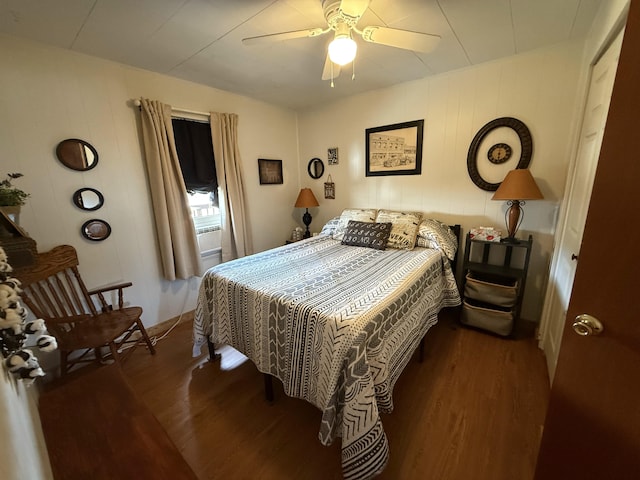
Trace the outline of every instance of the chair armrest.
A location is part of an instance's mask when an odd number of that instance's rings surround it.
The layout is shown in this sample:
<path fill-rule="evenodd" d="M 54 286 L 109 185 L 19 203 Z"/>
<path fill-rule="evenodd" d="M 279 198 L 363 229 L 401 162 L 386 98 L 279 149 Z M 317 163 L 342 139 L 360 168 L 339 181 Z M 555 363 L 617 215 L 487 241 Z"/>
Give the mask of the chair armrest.
<path fill-rule="evenodd" d="M 124 305 L 123 298 L 123 289 L 132 286 L 132 282 L 127 282 L 125 283 L 115 284 L 91 290 L 87 292 L 90 296 L 97 295 L 99 299 L 103 312 L 113 310 L 113 306 L 107 303 L 103 293 L 118 290 L 118 308 L 122 309 Z"/>
<path fill-rule="evenodd" d="M 115 290 L 119 290 L 132 286 L 132 282 L 125 282 L 127 283 L 116 284 L 107 286 L 92 290 L 88 291 L 88 294 L 91 295 L 97 294 L 109 291 Z"/>

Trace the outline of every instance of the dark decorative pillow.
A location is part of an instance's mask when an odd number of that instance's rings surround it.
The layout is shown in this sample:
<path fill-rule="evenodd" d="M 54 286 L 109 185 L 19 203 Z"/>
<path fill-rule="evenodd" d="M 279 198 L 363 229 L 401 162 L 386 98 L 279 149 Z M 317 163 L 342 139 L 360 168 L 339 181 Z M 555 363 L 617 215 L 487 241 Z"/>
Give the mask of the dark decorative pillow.
<path fill-rule="evenodd" d="M 337 240 L 342 240 L 347 224 L 351 220 L 366 222 L 375 222 L 377 211 L 376 209 L 368 209 L 350 208 L 342 211 L 340 219 L 333 232 L 333 238 Z"/>
<path fill-rule="evenodd" d="M 347 225 L 341 243 L 345 245 L 366 247 L 381 250 L 385 250 L 391 231 L 392 224 L 390 222 L 382 223 L 363 222 L 350 220 Z"/>

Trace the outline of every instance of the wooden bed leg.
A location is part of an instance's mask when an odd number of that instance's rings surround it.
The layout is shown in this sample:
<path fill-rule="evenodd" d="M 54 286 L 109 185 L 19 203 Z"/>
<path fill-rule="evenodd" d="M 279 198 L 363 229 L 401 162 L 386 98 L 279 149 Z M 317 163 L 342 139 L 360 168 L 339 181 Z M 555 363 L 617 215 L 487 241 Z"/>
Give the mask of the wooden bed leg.
<path fill-rule="evenodd" d="M 270 403 L 273 403 L 274 399 L 273 390 L 272 376 L 268 374 L 264 373 L 266 374 L 263 374 L 264 378 L 264 384 L 265 396 L 266 400 Z"/>
<path fill-rule="evenodd" d="M 210 341 L 212 340 L 207 339 L 207 344 L 209 355 L 208 361 L 212 362 L 220 359 L 221 355 L 216 353 L 215 350 L 215 346 L 213 342 Z"/>

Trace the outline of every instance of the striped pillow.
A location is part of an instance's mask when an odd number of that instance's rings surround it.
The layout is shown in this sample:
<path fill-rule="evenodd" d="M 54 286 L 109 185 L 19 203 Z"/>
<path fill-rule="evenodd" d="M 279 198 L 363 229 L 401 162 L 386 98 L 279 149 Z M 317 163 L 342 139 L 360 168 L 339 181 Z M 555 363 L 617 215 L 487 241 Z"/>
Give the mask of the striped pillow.
<path fill-rule="evenodd" d="M 337 226 L 341 217 L 337 216 L 328 221 L 323 227 L 320 233 L 320 235 L 326 235 L 333 236 L 334 233 Z"/>
<path fill-rule="evenodd" d="M 458 245 L 458 239 L 448 225 L 434 219 L 424 219 L 418 227 L 417 246 L 442 250 L 450 260 L 454 260 Z"/>

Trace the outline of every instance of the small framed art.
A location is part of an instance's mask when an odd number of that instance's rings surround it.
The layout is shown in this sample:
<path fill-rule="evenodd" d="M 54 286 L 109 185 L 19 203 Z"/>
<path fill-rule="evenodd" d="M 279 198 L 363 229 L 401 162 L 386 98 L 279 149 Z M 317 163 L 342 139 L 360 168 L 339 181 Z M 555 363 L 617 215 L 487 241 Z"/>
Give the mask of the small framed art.
<path fill-rule="evenodd" d="M 328 165 L 337 165 L 338 163 L 338 150 L 337 146 L 332 148 L 328 148 Z"/>
<path fill-rule="evenodd" d="M 261 185 L 270 184 L 283 184 L 283 179 L 282 160 L 258 159 L 259 173 L 259 181 Z"/>
<path fill-rule="evenodd" d="M 324 187 L 325 199 L 335 199 L 335 185 L 331 177 L 331 175 L 329 175 L 327 180 L 328 181 L 324 183 Z"/>

